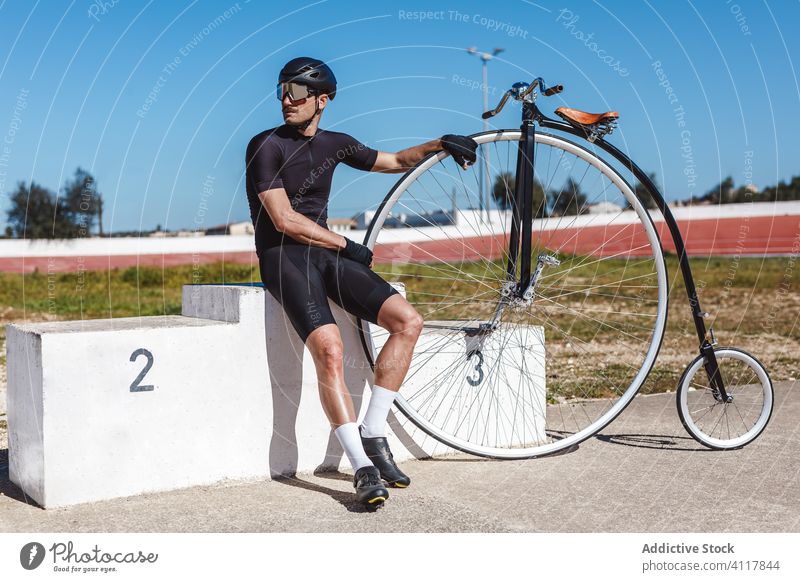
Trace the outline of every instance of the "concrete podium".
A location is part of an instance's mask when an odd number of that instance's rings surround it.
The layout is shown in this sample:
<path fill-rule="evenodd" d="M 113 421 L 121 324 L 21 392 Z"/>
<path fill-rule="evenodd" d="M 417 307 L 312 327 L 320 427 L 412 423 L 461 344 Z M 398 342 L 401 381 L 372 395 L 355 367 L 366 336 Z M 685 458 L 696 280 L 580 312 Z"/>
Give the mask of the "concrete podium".
<path fill-rule="evenodd" d="M 232 480 L 257 479 L 350 467 L 321 407 L 313 361 L 277 302 L 259 285 L 186 285 L 183 289 L 182 315 L 7 325 L 9 463 L 10 479 L 39 504 L 47 508 Z M 356 327 L 356 318 L 330 303 L 344 341 L 346 382 L 361 420 L 365 412 L 372 376 Z M 390 412 L 388 438 L 397 461 L 455 452 L 419 430 L 400 413 Z M 421 349 L 430 344 L 436 331 L 426 330 L 417 345 Z M 544 370 L 542 346 L 540 396 L 544 411 Z M 413 395 L 415 382 L 425 382 L 424 375 L 409 382 L 409 393 Z"/>

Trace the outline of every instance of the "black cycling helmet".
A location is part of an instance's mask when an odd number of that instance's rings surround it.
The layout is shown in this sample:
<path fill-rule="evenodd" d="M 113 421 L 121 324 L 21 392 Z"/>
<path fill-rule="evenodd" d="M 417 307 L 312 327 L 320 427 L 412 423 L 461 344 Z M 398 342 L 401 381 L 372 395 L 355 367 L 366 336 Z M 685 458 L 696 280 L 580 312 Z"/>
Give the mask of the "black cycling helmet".
<path fill-rule="evenodd" d="M 298 57 L 286 63 L 280 72 L 278 82 L 280 83 L 292 81 L 306 85 L 314 89 L 319 93 L 326 93 L 332 101 L 336 93 L 336 79 L 331 69 L 322 61 L 308 57 Z"/>

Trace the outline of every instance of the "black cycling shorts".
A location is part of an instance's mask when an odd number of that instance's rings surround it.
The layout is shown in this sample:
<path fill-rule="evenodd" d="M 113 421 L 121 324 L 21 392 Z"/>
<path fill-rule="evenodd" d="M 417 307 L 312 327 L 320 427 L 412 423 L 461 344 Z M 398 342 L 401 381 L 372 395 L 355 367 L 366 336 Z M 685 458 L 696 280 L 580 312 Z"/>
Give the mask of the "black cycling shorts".
<path fill-rule="evenodd" d="M 399 292 L 366 265 L 340 255 L 337 251 L 316 246 L 300 244 L 285 244 L 262 250 L 259 258 L 260 274 L 265 287 L 282 306 L 304 344 L 312 331 L 323 325 L 336 323 L 329 306 L 327 298 L 331 299 L 346 311 L 364 320 L 377 324 L 377 315 L 384 301 Z"/>

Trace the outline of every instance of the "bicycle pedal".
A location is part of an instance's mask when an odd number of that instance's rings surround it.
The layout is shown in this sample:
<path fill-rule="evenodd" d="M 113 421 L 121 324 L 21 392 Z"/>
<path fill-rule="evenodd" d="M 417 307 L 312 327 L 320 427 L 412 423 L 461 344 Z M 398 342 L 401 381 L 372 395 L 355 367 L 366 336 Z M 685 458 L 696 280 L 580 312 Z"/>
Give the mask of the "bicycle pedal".
<path fill-rule="evenodd" d="M 544 264 L 556 266 L 560 265 L 561 261 L 554 255 L 546 254 L 543 253 L 538 256 L 538 260 L 542 261 Z"/>

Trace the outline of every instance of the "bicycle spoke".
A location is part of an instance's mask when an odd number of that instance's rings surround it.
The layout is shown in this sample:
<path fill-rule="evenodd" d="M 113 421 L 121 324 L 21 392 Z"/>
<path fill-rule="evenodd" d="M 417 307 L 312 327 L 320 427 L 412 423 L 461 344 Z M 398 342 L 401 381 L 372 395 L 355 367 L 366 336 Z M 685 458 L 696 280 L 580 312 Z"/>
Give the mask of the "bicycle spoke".
<path fill-rule="evenodd" d="M 382 267 L 378 274 L 400 278 L 406 285 L 407 299 L 424 318 L 424 325 L 397 403 L 410 420 L 441 441 L 493 456 L 529 455 L 541 450 L 551 452 L 581 441 L 619 412 L 639 387 L 642 367 L 651 366 L 664 325 L 666 280 L 655 228 L 638 215 L 622 209 L 606 215 L 581 215 L 581 204 L 636 199 L 611 167 L 594 160 L 590 151 L 572 146 L 567 142 L 537 132 L 532 183 L 522 193 L 533 206 L 530 258 L 509 247 L 515 200 L 507 174 L 515 171 L 520 142 L 518 130 L 483 134 L 479 159 L 465 172 L 445 156 L 432 157 L 405 177 L 376 217 L 372 243 L 392 247 L 391 267 Z M 505 281 L 512 250 L 519 260 L 537 261 L 541 253 L 557 257 L 560 263 L 531 269 L 533 298 L 526 301 L 515 295 L 525 290 Z M 748 420 L 746 398 L 736 412 L 730 411 L 728 426 Z M 372 339 L 376 349 L 387 336 L 375 329 Z M 444 209 L 456 203 L 469 205 L 456 213 Z M 386 218 L 394 216 L 399 229 L 391 228 Z"/>

